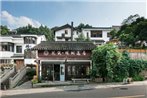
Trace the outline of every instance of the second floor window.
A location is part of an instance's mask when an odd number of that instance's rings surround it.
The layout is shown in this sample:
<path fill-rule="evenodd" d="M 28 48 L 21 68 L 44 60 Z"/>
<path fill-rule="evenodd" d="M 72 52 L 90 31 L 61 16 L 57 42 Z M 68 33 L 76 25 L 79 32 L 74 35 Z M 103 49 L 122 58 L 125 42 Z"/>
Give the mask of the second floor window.
<path fill-rule="evenodd" d="M 102 31 L 91 31 L 91 37 L 102 37 Z"/>
<path fill-rule="evenodd" d="M 14 50 L 14 44 L 12 43 L 7 42 L 3 42 L 1 43 L 0 44 L 0 51 L 9 51 L 13 52 Z"/>
<path fill-rule="evenodd" d="M 16 53 L 22 53 L 22 46 L 16 46 Z"/>
<path fill-rule="evenodd" d="M 37 40 L 36 41 L 36 37 L 24 37 L 24 43 L 27 44 L 36 44 Z"/>
<path fill-rule="evenodd" d="M 68 34 L 68 30 L 65 30 L 65 34 Z"/>
<path fill-rule="evenodd" d="M 110 33 L 107 33 L 107 37 L 111 37 Z"/>

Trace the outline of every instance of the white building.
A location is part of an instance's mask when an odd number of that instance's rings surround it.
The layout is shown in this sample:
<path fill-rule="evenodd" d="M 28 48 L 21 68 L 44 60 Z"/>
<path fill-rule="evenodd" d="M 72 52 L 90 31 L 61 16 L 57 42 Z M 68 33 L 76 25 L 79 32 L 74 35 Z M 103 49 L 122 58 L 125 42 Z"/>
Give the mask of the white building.
<path fill-rule="evenodd" d="M 73 22 L 71 25 L 67 24 L 64 25 L 60 27 L 57 27 L 51 30 L 55 31 L 54 32 L 55 37 L 55 41 L 76 41 L 76 38 L 78 38 L 78 33 L 75 29 L 74 27 L 73 29 Z"/>
<path fill-rule="evenodd" d="M 32 57 L 26 56 L 25 58 L 25 55 L 24 55 L 26 51 L 26 49 L 29 49 L 40 43 L 42 41 L 46 41 L 46 39 L 44 35 L 38 35 L 26 34 L 23 34 L 19 35 L 14 35 L 4 36 L 0 36 L 0 64 L 11 64 L 16 63 L 17 67 L 17 69 L 20 69 L 25 63 L 25 65 L 29 64 L 33 64 L 35 58 L 31 58 L 33 57 L 33 55 L 31 55 Z"/>
<path fill-rule="evenodd" d="M 113 29 L 110 27 L 92 27 L 90 28 L 83 28 L 82 31 L 83 35 L 84 33 L 85 38 L 86 38 L 90 37 L 88 38 L 95 43 L 97 45 L 101 45 L 109 41 L 110 39 L 110 31 Z"/>
<path fill-rule="evenodd" d="M 73 26 L 73 22 L 71 25 L 67 24 L 60 27 L 56 27 L 53 29 L 55 37 L 55 41 L 76 41 L 76 40 L 78 37 L 80 33 L 84 33 L 82 34 L 86 37 L 84 38 L 89 38 L 90 40 L 94 42 L 94 44 L 99 45 L 101 45 L 105 43 L 110 40 L 110 34 L 109 34 L 112 29 L 111 27 L 98 27 L 84 28 L 83 27 L 82 32 L 78 32 Z"/>

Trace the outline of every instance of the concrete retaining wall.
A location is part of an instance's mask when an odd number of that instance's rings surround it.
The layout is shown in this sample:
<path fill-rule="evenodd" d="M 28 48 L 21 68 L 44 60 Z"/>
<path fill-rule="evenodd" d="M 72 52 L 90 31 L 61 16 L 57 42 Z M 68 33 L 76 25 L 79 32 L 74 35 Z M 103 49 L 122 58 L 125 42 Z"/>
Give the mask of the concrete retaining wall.
<path fill-rule="evenodd" d="M 25 65 L 22 69 L 18 70 L 17 74 L 12 78 L 9 78 L 9 82 L 10 84 L 9 88 L 12 88 L 16 86 L 19 81 L 23 78 L 26 73 L 26 68 Z"/>

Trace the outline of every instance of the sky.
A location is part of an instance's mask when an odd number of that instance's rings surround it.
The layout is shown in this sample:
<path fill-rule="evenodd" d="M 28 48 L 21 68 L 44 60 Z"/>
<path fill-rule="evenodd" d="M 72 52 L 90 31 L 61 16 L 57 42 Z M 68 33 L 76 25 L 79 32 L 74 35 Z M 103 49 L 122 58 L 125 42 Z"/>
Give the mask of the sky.
<path fill-rule="evenodd" d="M 70 25 L 71 21 L 73 21 L 75 26 L 79 25 L 81 23 L 87 24 L 91 25 L 95 27 L 110 27 L 113 25 L 121 25 L 122 21 L 131 15 L 139 14 L 140 16 L 147 17 L 147 0 L 124 0 L 123 2 L 119 2 L 115 0 L 90 0 L 92 1 L 84 0 L 39 0 L 30 0 L 32 1 L 24 0 L 7 0 L 3 0 L 0 2 L 1 4 L 1 13 L 0 17 L 2 26 L 3 25 L 7 25 L 10 29 L 13 29 L 31 24 L 34 27 L 38 27 L 41 25 L 45 25 L 51 28 L 55 26 L 60 26 L 69 23 Z"/>

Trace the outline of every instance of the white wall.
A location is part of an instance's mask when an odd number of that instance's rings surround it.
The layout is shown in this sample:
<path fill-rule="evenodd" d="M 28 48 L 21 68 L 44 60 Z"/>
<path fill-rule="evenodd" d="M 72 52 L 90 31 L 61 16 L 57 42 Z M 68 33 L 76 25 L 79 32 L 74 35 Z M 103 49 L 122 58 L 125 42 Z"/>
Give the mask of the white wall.
<path fill-rule="evenodd" d="M 26 59 L 28 58 L 24 59 L 24 63 L 27 64 L 36 64 L 34 61 L 37 59 Z"/>
<path fill-rule="evenodd" d="M 4 58 L 8 59 L 11 58 L 12 55 L 13 57 L 14 53 L 10 51 L 0 51 L 0 59 L 6 59 Z"/>
<path fill-rule="evenodd" d="M 23 47 L 24 42 L 23 38 L 13 38 L 14 48 L 14 53 L 17 54 L 24 54 Z M 16 46 L 22 46 L 22 53 L 16 53 Z"/>
<path fill-rule="evenodd" d="M 23 44 L 24 42 L 23 38 L 12 38 L 12 42 L 18 44 Z"/>
<path fill-rule="evenodd" d="M 37 36 L 37 44 L 41 43 L 41 41 L 46 41 L 47 40 L 45 36 L 46 35 L 39 35 L 41 36 Z"/>
<path fill-rule="evenodd" d="M 1 37 L 0 35 L 0 42 L 13 42 L 12 39 L 12 37 L 10 36 L 3 36 Z"/>
<path fill-rule="evenodd" d="M 77 31 L 73 31 L 73 41 L 76 41 L 76 38 L 78 38 L 79 32 L 77 35 Z"/>
<path fill-rule="evenodd" d="M 42 42 L 40 41 L 46 41 L 47 40 L 45 36 L 46 35 L 22 35 L 23 37 L 28 36 L 32 36 L 37 38 L 36 42 L 38 43 L 34 44 L 23 44 L 23 53 L 26 48 L 27 50 L 26 46 L 29 45 L 29 48 L 32 48 L 38 44 Z M 24 62 L 25 65 L 30 64 L 34 64 L 35 59 L 30 58 L 26 58 L 25 57 Z"/>
<path fill-rule="evenodd" d="M 15 54 L 24 54 L 24 50 L 26 49 L 26 45 L 29 45 L 30 47 L 31 48 L 35 46 L 36 44 L 24 44 L 24 37 L 27 36 L 32 36 L 37 38 L 37 45 L 38 44 L 42 41 L 46 41 L 46 39 L 44 35 L 28 35 L 24 34 L 24 36 L 22 33 L 21 38 L 14 38 L 11 36 L 0 36 L 0 42 L 9 42 L 14 43 L 14 52 L 8 51 L 0 51 L 0 59 L 10 59 L 14 60 L 10 57 L 13 56 Z M 16 46 L 22 46 L 22 53 L 16 53 Z M 34 59 L 28 59 L 24 62 L 27 63 L 29 63 L 27 64 L 34 62 Z"/>
<path fill-rule="evenodd" d="M 65 39 L 57 39 L 57 37 L 62 37 L 62 34 L 65 34 L 65 35 L 66 38 L 67 37 L 71 37 L 71 28 L 66 28 L 55 32 L 55 41 L 65 41 Z M 67 34 L 66 35 L 65 32 L 65 30 L 67 30 Z"/>
<path fill-rule="evenodd" d="M 111 38 L 107 37 L 107 33 L 111 31 L 111 29 L 106 30 L 108 29 L 83 29 L 82 31 L 86 39 L 87 37 L 87 32 L 88 34 L 90 39 L 93 40 L 104 40 L 105 42 L 109 41 L 109 39 Z M 102 30 L 102 37 L 91 37 L 91 31 L 94 30 Z"/>

